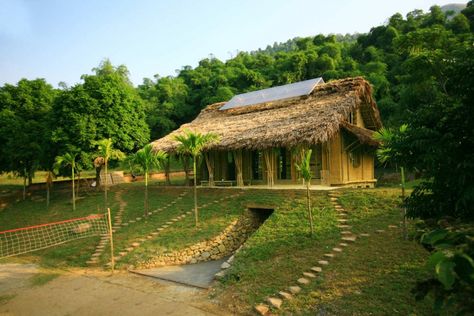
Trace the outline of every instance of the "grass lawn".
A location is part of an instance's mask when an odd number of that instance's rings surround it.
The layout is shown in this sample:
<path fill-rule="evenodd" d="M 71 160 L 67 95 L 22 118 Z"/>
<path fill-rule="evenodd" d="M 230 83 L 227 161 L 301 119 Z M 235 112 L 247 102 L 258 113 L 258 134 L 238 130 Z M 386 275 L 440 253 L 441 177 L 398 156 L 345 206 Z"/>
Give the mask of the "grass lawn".
<path fill-rule="evenodd" d="M 341 203 L 349 213 L 350 224 L 354 233 L 370 233 L 371 237 L 359 237 L 357 241 L 335 257 L 319 276 L 307 286 L 302 286 L 303 291 L 290 301 L 285 301 L 281 310 L 273 310 L 276 314 L 329 315 L 367 315 L 371 314 L 394 315 L 429 315 L 433 313 L 430 301 L 415 302 L 410 293 L 417 279 L 426 277 L 425 262 L 429 254 L 415 242 L 401 240 L 400 229 L 388 230 L 387 225 L 399 224 L 400 216 L 397 206 L 399 190 L 387 189 L 376 189 L 372 190 L 345 190 L 340 199 Z M 285 201 L 276 213 L 247 241 L 245 249 L 237 254 L 234 265 L 212 295 L 222 301 L 225 306 L 237 313 L 250 313 L 253 307 L 270 296 L 279 297 L 276 293 L 298 283 L 295 281 L 313 266 L 339 242 L 340 235 L 336 223 L 335 211 L 329 207 L 325 193 L 313 194 L 313 202 L 317 207 L 315 214 L 316 234 L 312 239 L 309 235 L 305 215 L 304 199 L 297 194 Z M 374 233 L 379 229 L 384 229 L 385 233 Z"/>
<path fill-rule="evenodd" d="M 276 210 L 250 239 L 236 256 L 233 264 L 225 278 L 218 283 L 210 295 L 222 302 L 225 307 L 238 314 L 252 313 L 253 306 L 296 283 L 297 279 L 340 242 L 340 232 L 335 211 L 332 207 L 326 192 L 312 192 L 312 201 L 314 208 L 315 235 L 311 238 L 307 217 L 304 191 L 276 190 L 236 190 L 201 188 L 199 192 L 199 205 L 208 204 L 200 210 L 200 226 L 195 228 L 193 214 L 175 223 L 152 239 L 142 242 L 141 246 L 128 254 L 118 262 L 118 267 L 125 267 L 164 253 L 184 248 L 198 242 L 214 237 L 242 213 L 247 204 L 277 205 Z M 399 190 L 384 188 L 367 190 L 344 190 L 339 202 L 350 212 L 348 217 L 354 233 L 370 233 L 371 237 L 361 237 L 330 262 L 321 275 L 291 301 L 285 301 L 281 310 L 273 311 L 282 314 L 309 314 L 321 313 L 331 315 L 402 314 L 427 315 L 432 313 L 430 301 L 416 303 L 409 293 L 415 281 L 425 276 L 424 263 L 428 255 L 417 243 L 400 239 L 400 229 L 388 229 L 387 225 L 399 223 L 400 213 L 397 207 Z M 103 192 L 93 192 L 83 193 L 75 212 L 71 211 L 70 190 L 53 191 L 49 210 L 45 208 L 44 192 L 34 192 L 30 199 L 12 203 L 0 211 L 0 230 L 80 217 L 101 211 L 103 203 Z M 150 188 L 150 210 L 161 209 L 157 213 L 117 230 L 114 236 L 116 254 L 139 238 L 143 238 L 171 219 L 193 209 L 192 190 L 186 187 L 167 188 L 151 183 Z M 85 267 L 99 241 L 99 236 L 75 241 L 56 247 L 0 261 L 22 261 L 35 262 L 46 267 Z M 124 222 L 143 217 L 143 182 L 113 186 L 110 190 L 109 199 L 113 216 L 122 206 Z M 31 282 L 38 284 L 49 281 L 55 275 L 41 276 Z M 109 252 L 105 251 L 101 258 L 100 264 L 109 262 Z M 243 193 L 234 198 L 220 199 L 239 192 Z M 177 199 L 182 192 L 188 192 L 182 199 Z M 383 234 L 374 233 L 378 229 L 385 229 Z M 164 208 L 175 199 L 175 204 Z"/>

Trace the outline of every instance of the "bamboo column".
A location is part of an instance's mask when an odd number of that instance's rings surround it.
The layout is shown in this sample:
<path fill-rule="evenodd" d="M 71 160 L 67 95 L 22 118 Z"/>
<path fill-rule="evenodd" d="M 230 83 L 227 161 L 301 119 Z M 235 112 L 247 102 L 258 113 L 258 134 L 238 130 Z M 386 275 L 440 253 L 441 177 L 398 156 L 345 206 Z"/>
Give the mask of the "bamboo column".
<path fill-rule="evenodd" d="M 263 154 L 265 162 L 267 174 L 267 183 L 271 188 L 274 184 L 274 153 L 272 148 L 267 149 L 263 150 Z"/>
<path fill-rule="evenodd" d="M 239 186 L 240 187 L 244 185 L 243 179 L 242 154 L 242 150 L 236 150 L 238 151 L 233 151 L 234 159 L 235 164 L 237 173 L 236 178 L 237 182 L 237 186 Z"/>
<path fill-rule="evenodd" d="M 209 186 L 213 186 L 215 185 L 214 178 L 214 157 L 212 153 L 210 152 L 205 152 L 204 155 L 206 163 L 208 169 L 209 177 Z"/>

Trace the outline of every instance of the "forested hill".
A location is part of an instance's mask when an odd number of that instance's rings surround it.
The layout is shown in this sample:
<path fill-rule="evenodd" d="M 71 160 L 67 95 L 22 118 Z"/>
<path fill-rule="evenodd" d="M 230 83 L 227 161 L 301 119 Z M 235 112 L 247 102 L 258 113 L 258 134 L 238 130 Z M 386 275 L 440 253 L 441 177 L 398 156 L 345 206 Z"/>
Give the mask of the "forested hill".
<path fill-rule="evenodd" d="M 364 76 L 372 83 L 385 126 L 399 126 L 414 114 L 421 104 L 437 100 L 440 95 L 449 95 L 450 79 L 447 74 L 459 56 L 473 45 L 474 7 L 472 2 L 459 14 L 444 13 L 440 7 L 434 6 L 426 13 L 416 10 L 405 15 L 395 14 L 388 19 L 386 24 L 372 28 L 368 34 L 318 36 L 294 39 L 252 52 L 240 52 L 233 58 L 224 62 L 215 58 L 207 58 L 200 61 L 197 67 L 184 66 L 175 77 L 145 78 L 139 87 L 133 87 L 128 78 L 128 69 L 123 65 L 115 67 L 107 60 L 94 69 L 94 75 L 82 75 L 83 82 L 72 87 L 62 85 L 61 89 L 55 89 L 43 79 L 29 80 L 24 79 L 15 85 L 5 84 L 0 91 L 0 171 L 14 171 L 20 174 L 30 174 L 39 168 L 49 169 L 55 156 L 67 152 L 77 152 L 82 167 L 91 168 L 91 154 L 95 149 L 95 141 L 107 137 L 113 138 L 117 148 L 125 152 L 132 152 L 194 118 L 204 106 L 216 102 L 228 100 L 235 94 L 322 76 L 325 81 L 352 76 Z"/>
<path fill-rule="evenodd" d="M 205 106 L 215 102 L 228 100 L 235 94 L 322 76 L 325 81 L 352 76 L 364 76 L 373 84 L 376 98 L 386 126 L 401 125 L 416 108 L 420 98 L 427 100 L 434 99 L 438 91 L 442 91 L 445 83 L 448 79 L 443 76 L 443 68 L 449 64 L 454 52 L 472 44 L 473 18 L 473 8 L 472 4 L 459 15 L 448 10 L 446 14 L 439 6 L 433 6 L 427 14 L 419 10 L 408 13 L 406 18 L 399 14 L 392 15 L 386 24 L 372 28 L 368 34 L 318 36 L 303 38 L 296 38 L 280 44 L 276 43 L 264 49 L 251 52 L 241 52 L 233 58 L 225 62 L 212 58 L 203 59 L 196 68 L 183 67 L 177 77 L 158 78 L 154 80 L 146 79 L 138 88 L 140 95 L 148 105 L 148 121 L 153 139 L 160 137 L 181 124 L 190 120 Z"/>

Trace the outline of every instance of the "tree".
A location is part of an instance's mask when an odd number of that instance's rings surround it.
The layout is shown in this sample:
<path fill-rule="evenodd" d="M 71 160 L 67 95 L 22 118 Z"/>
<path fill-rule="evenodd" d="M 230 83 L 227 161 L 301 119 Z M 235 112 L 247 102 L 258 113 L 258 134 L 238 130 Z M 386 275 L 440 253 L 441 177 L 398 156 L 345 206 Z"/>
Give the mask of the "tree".
<path fill-rule="evenodd" d="M 51 152 L 48 144 L 50 140 L 49 129 L 50 131 L 50 122 L 49 118 L 56 91 L 43 79 L 29 80 L 23 79 L 18 82 L 16 86 L 7 84 L 0 88 L 0 144 L 0 172 L 12 172 L 16 175 L 24 178 L 24 198 L 26 191 L 26 181 L 31 184 L 36 170 L 41 167 L 44 157 Z"/>
<path fill-rule="evenodd" d="M 310 188 L 312 176 L 311 167 L 311 158 L 312 150 L 308 148 L 303 154 L 303 158 L 300 163 L 296 163 L 295 165 L 302 178 L 304 179 L 304 183 L 306 187 L 307 206 L 308 216 L 309 221 L 310 225 L 311 237 L 314 234 L 313 221 L 311 204 L 310 193 Z"/>
<path fill-rule="evenodd" d="M 108 198 L 107 194 L 108 188 L 108 164 L 110 159 L 120 159 L 124 158 L 124 153 L 119 150 L 113 148 L 113 142 L 111 138 L 107 138 L 96 142 L 97 148 L 98 148 L 97 153 L 97 157 L 102 157 L 105 168 L 105 173 L 104 194 L 105 208 L 109 207 L 108 206 Z"/>
<path fill-rule="evenodd" d="M 405 180 L 405 167 L 403 161 L 403 156 L 393 148 L 393 144 L 398 141 L 399 143 L 403 138 L 404 134 L 408 131 L 408 125 L 400 125 L 399 131 L 395 132 L 391 129 L 387 128 L 383 128 L 373 134 L 374 139 L 380 142 L 380 146 L 376 152 L 377 157 L 381 163 L 392 163 L 396 165 L 400 168 L 401 188 L 401 198 L 403 203 L 405 200 L 405 189 L 406 185 Z M 406 209 L 403 206 L 402 222 L 403 220 L 403 233 L 404 239 L 407 239 Z"/>
<path fill-rule="evenodd" d="M 56 174 L 60 168 L 70 166 L 71 168 L 72 190 L 72 199 L 73 211 L 75 211 L 75 179 L 74 174 L 75 176 L 76 162 L 76 154 L 68 153 L 65 154 L 60 156 L 56 156 L 55 163 L 55 167 L 54 167 Z"/>
<path fill-rule="evenodd" d="M 179 135 L 175 136 L 175 140 L 176 140 L 180 143 L 177 150 L 181 154 L 190 154 L 193 158 L 193 167 L 194 189 L 194 198 L 195 220 L 196 228 L 198 225 L 198 219 L 197 196 L 197 160 L 200 155 L 205 148 L 214 142 L 218 141 L 218 135 L 212 133 L 202 134 L 198 132 L 186 131 L 183 135 Z"/>
<path fill-rule="evenodd" d="M 145 191 L 144 208 L 144 212 L 145 217 L 148 216 L 149 209 L 148 196 L 148 182 L 149 172 L 154 169 L 162 169 L 165 162 L 168 157 L 167 153 L 160 151 L 154 151 L 151 144 L 147 144 L 144 148 L 141 149 L 131 156 L 130 160 L 133 165 L 137 165 L 144 172 L 145 178 Z"/>
<path fill-rule="evenodd" d="M 52 133 L 53 142 L 64 152 L 73 147 L 79 154 L 79 163 L 86 169 L 91 168 L 93 160 L 92 155 L 95 151 L 96 142 L 103 139 L 110 138 L 114 139 L 114 147 L 123 152 L 128 153 L 133 152 L 147 143 L 149 139 L 149 130 L 145 118 L 145 108 L 141 99 L 128 78 L 128 72 L 124 65 L 115 67 L 106 59 L 94 70 L 95 74 L 81 76 L 84 82 L 66 90 L 62 90 L 54 103 L 53 114 L 56 127 Z"/>

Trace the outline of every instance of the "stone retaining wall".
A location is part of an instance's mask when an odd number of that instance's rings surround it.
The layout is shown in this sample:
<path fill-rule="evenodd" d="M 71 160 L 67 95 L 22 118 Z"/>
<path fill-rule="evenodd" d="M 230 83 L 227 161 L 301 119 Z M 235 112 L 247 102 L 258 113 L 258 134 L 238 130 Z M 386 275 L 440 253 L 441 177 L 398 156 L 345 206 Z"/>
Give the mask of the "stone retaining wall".
<path fill-rule="evenodd" d="M 236 251 L 245 241 L 263 223 L 264 219 L 253 211 L 246 210 L 244 214 L 239 219 L 234 221 L 228 226 L 221 233 L 210 240 L 198 243 L 180 251 L 164 254 L 137 264 L 138 268 L 149 268 L 167 265 L 194 264 L 194 263 L 212 260 L 217 260 L 230 255 Z"/>

